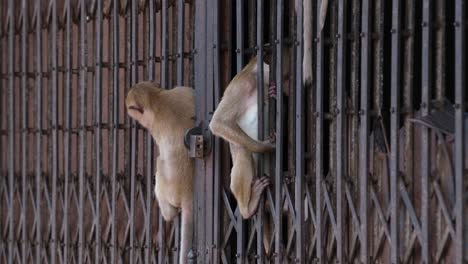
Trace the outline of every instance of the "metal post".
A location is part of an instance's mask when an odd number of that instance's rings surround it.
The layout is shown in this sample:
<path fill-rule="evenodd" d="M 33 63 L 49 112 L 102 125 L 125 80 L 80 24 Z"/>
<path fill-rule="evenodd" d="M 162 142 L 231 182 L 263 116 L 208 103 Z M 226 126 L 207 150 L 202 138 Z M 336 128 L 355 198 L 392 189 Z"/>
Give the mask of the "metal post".
<path fill-rule="evenodd" d="M 296 253 L 296 263 L 306 263 L 305 252 L 306 247 L 304 229 L 305 231 L 304 210 L 305 168 L 305 110 L 305 89 L 303 81 L 303 60 L 304 38 L 312 38 L 312 36 L 305 35 L 303 25 L 304 18 L 303 5 L 303 1 L 298 1 L 296 4 L 296 42 L 295 48 L 296 52 L 295 63 L 295 78 L 296 94 L 295 102 L 296 106 L 295 117 L 295 147 L 296 157 L 295 194 L 295 208 Z"/>
<path fill-rule="evenodd" d="M 361 263 L 368 263 L 368 219 L 368 175 L 369 171 L 368 166 L 369 161 L 368 157 L 369 151 L 368 147 L 369 125 L 369 105 L 370 77 L 369 73 L 370 69 L 371 33 L 370 19 L 371 17 L 371 1 L 367 0 L 364 0 L 362 5 L 361 38 L 361 87 L 360 94 L 361 98 L 360 113 L 360 124 L 359 133 L 360 137 L 359 164 L 359 172 L 360 178 L 359 183 L 360 199 L 360 219 Z"/>
<path fill-rule="evenodd" d="M 421 85 L 422 102 L 421 105 L 421 114 L 426 115 L 430 113 L 430 102 L 431 98 L 432 76 L 432 20 L 431 9 L 432 5 L 430 0 L 424 0 L 422 4 L 423 5 L 422 16 L 422 38 Z M 429 223 L 429 186 L 430 164 L 430 137 L 428 128 L 423 126 L 421 129 L 421 179 L 421 239 L 422 243 L 421 244 L 423 261 L 428 261 L 429 239 L 429 232 L 428 227 Z"/>
<path fill-rule="evenodd" d="M 8 3 L 9 22 L 8 33 L 8 91 L 9 95 L 8 106 L 8 127 L 9 125 L 8 134 L 8 171 L 9 193 L 8 203 L 9 208 L 8 229 L 8 263 L 13 263 L 14 256 L 13 255 L 15 230 L 14 221 L 14 198 L 15 190 L 14 179 L 15 181 L 14 171 L 15 137 L 14 124 L 15 118 L 14 83 L 14 67 L 15 53 L 14 49 L 15 27 L 15 21 L 14 0 L 9 0 Z"/>
<path fill-rule="evenodd" d="M 465 109 L 466 101 L 466 26 L 462 21 L 466 21 L 466 3 L 462 0 L 455 0 L 455 20 L 454 24 L 455 28 L 455 180 L 456 184 L 455 193 L 456 198 L 455 203 L 455 223 L 456 234 L 454 239 L 455 249 L 455 263 L 461 263 L 466 260 L 466 254 L 467 256 L 464 234 L 466 227 L 465 201 L 464 196 L 466 192 L 464 189 L 466 178 L 466 171 L 464 171 L 464 166 L 466 150 L 466 128 Z"/>
<path fill-rule="evenodd" d="M 52 14 L 52 31 L 50 35 L 51 39 L 51 46 L 50 44 L 51 52 L 51 62 L 50 64 L 52 68 L 50 73 L 52 77 L 51 84 L 51 112 L 52 144 L 52 189 L 51 212 L 51 229 L 50 258 L 51 263 L 55 264 L 57 253 L 57 226 L 56 222 L 57 218 L 57 185 L 58 163 L 58 149 L 57 144 L 58 122 L 57 117 L 58 106 L 57 99 L 58 99 L 57 74 L 57 5 L 55 0 L 51 2 Z"/>
<path fill-rule="evenodd" d="M 318 263 L 324 263 L 323 254 L 324 245 L 322 239 L 322 185 L 323 163 L 323 109 L 324 87 L 323 73 L 324 69 L 324 48 L 323 31 L 319 31 L 315 37 L 316 47 L 316 108 L 315 112 L 316 134 L 316 143 L 315 141 L 316 149 L 315 157 L 316 165 L 316 180 L 315 184 L 316 190 L 316 235 L 317 239 L 316 246 L 316 257 Z M 316 20 L 318 26 L 320 23 L 320 17 L 318 9 L 317 11 Z M 321 6 L 322 0 L 317 0 L 316 6 Z"/>
<path fill-rule="evenodd" d="M 95 221 L 95 248 L 95 261 L 100 263 L 101 246 L 101 225 L 100 221 L 101 187 L 101 174 L 102 170 L 101 165 L 102 154 L 101 139 L 101 110 L 102 78 L 102 21 L 103 23 L 102 14 L 102 0 L 97 0 L 97 6 L 95 23 L 96 29 L 96 48 L 95 53 L 96 57 L 95 78 L 95 134 L 95 167 L 96 171 L 95 180 L 95 206 L 96 210 Z"/>
<path fill-rule="evenodd" d="M 391 107 L 390 111 L 391 115 L 391 137 L 390 142 L 391 146 L 390 157 L 390 204 L 391 218 L 390 222 L 391 258 L 392 263 L 399 263 L 399 230 L 398 226 L 399 222 L 399 193 L 398 188 L 399 166 L 399 136 L 398 138 L 400 122 L 400 87 L 401 83 L 400 60 L 401 36 L 400 13 L 400 0 L 396 0 L 392 2 L 392 27 L 391 31 L 392 35 L 391 52 Z"/>
<path fill-rule="evenodd" d="M 85 170 L 84 166 L 85 160 L 85 111 L 86 100 L 85 95 L 86 88 L 87 60 L 86 61 L 87 55 L 86 49 L 87 43 L 87 39 L 86 24 L 87 14 L 85 0 L 80 0 L 80 43 L 79 47 L 80 61 L 80 70 L 79 74 L 80 86 L 80 118 L 79 141 L 79 203 L 78 226 L 79 239 L 78 248 L 78 263 L 83 263 L 84 261 L 85 238 L 84 229 L 84 216 L 85 176 Z"/>
<path fill-rule="evenodd" d="M 117 208 L 117 173 L 119 160 L 118 159 L 118 155 L 119 149 L 118 144 L 119 130 L 118 132 L 119 120 L 119 67 L 119 49 L 118 45 L 119 35 L 119 24 L 118 19 L 119 0 L 113 0 L 112 21 L 112 90 L 113 92 L 112 101 L 112 158 L 111 195 L 112 202 L 111 207 L 111 216 L 112 220 L 111 233 L 111 263 L 118 263 L 118 254 L 117 250 L 118 248 L 116 224 Z"/>
<path fill-rule="evenodd" d="M 257 0 L 256 25 L 256 37 L 257 59 L 257 82 L 258 124 L 258 140 L 264 140 L 264 130 L 265 132 L 264 124 L 265 124 L 264 120 L 265 106 L 264 101 L 265 97 L 264 92 L 264 85 L 263 48 L 263 31 L 264 25 L 263 20 L 264 16 L 263 7 L 264 9 L 263 0 Z M 263 230 L 264 198 L 262 194 L 256 218 L 256 227 L 255 225 L 257 236 L 257 263 L 260 264 L 265 263 L 265 259 L 263 245 Z M 264 173 L 264 158 L 267 155 L 260 155 L 256 169 L 259 177 L 263 177 Z"/>
<path fill-rule="evenodd" d="M 152 242 L 152 235 L 151 222 L 157 220 L 151 218 L 152 201 L 154 193 L 153 191 L 154 187 L 153 182 L 154 161 L 153 148 L 153 140 L 150 133 L 146 132 L 146 157 L 147 161 L 146 168 L 146 205 L 145 228 L 146 243 L 145 252 L 145 262 L 150 263 L 152 258 L 151 257 L 154 250 Z M 147 72 L 147 78 L 152 81 L 154 80 L 155 56 L 155 12 L 154 1 L 150 1 L 149 3 L 147 16 L 149 32 L 148 39 L 148 49 Z"/>
<path fill-rule="evenodd" d="M 345 263 L 344 246 L 345 248 L 344 239 L 346 229 L 345 229 L 343 216 L 344 214 L 344 209 L 343 182 L 346 171 L 345 150 L 345 136 L 349 135 L 346 131 L 346 89 L 346 60 L 347 53 L 346 52 L 346 26 L 347 18 L 346 14 L 347 4 L 347 0 L 338 1 L 338 28 L 336 37 L 338 46 L 337 57 L 337 93 L 336 126 L 336 155 L 337 169 L 336 173 L 337 177 L 336 182 L 336 188 L 337 228 L 336 232 L 337 248 L 337 261 L 340 263 Z"/>
<path fill-rule="evenodd" d="M 27 73 L 29 68 L 27 63 L 28 49 L 28 35 L 29 25 L 28 6 L 25 0 L 21 2 L 22 15 L 21 42 L 21 80 L 22 102 L 22 113 L 21 117 L 22 125 L 21 142 L 22 154 L 22 166 L 21 170 L 22 174 L 22 213 L 21 211 L 22 219 L 22 263 L 27 263 L 29 245 L 28 244 L 29 238 L 28 240 L 29 233 L 27 217 L 26 218 L 27 210 L 27 199 L 28 185 L 27 180 L 28 156 L 29 152 L 27 150 L 28 148 L 27 121 L 28 102 L 27 97 Z"/>
<path fill-rule="evenodd" d="M 41 141 L 42 137 L 41 132 L 42 134 L 42 41 L 41 30 L 42 32 L 41 0 L 37 0 L 35 9 L 36 11 L 36 72 L 36 84 L 37 94 L 36 107 L 37 105 L 36 114 L 36 154 L 35 152 L 36 160 L 36 208 L 35 216 L 36 222 L 36 247 L 35 262 L 39 264 L 42 260 L 42 235 L 41 229 L 42 223 L 41 218 L 42 186 L 42 162 L 41 158 L 42 150 L 42 143 Z"/>
<path fill-rule="evenodd" d="M 283 146 L 283 130 L 284 126 L 283 113 L 283 70 L 282 72 L 283 56 L 283 0 L 278 0 L 276 3 L 276 32 L 275 49 L 276 63 L 275 68 L 276 98 L 276 157 L 275 164 L 276 162 L 275 179 L 275 209 L 276 213 L 274 221 L 275 223 L 275 253 L 276 255 L 274 261 L 277 264 L 282 263 L 283 259 L 283 251 L 281 235 L 282 235 L 282 209 L 283 205 L 282 203 L 283 197 L 282 193 L 283 183 Z"/>

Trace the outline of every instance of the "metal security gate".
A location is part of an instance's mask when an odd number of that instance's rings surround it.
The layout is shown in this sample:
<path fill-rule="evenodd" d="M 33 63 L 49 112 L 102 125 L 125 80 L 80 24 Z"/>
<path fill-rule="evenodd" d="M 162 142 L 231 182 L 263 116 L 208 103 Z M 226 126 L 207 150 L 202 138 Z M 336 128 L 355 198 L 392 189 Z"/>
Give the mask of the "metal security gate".
<path fill-rule="evenodd" d="M 153 80 L 166 88 L 181 85 L 194 86 L 196 95 L 197 122 L 202 128 L 209 155 L 196 160 L 194 238 L 190 261 L 206 263 L 468 263 L 468 175 L 467 66 L 467 5 L 464 0 L 327 0 L 296 1 L 188 0 L 0 0 L 0 263 L 178 263 L 179 223 L 165 223 L 160 215 L 154 195 L 154 160 L 158 152 L 147 133 L 128 118 L 124 106 L 124 98 L 130 86 L 141 80 Z M 259 67 L 265 59 L 271 66 L 270 81 L 278 88 L 274 99 L 260 91 L 259 106 L 260 139 L 276 130 L 276 153 L 261 156 L 257 174 L 270 176 L 272 184 L 265 193 L 258 213 L 250 220 L 242 220 L 229 188 L 230 158 L 227 144 L 210 134 L 208 124 L 224 89 L 235 74 L 256 54 Z M 310 62 L 310 71 L 304 70 L 303 61 Z M 263 79 L 258 77 L 258 86 L 263 87 Z"/>

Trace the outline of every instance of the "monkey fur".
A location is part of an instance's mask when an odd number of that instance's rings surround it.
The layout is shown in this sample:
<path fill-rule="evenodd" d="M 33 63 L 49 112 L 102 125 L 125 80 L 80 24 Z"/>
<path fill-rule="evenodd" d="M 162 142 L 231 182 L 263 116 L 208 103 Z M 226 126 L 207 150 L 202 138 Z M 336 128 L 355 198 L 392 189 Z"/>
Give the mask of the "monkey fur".
<path fill-rule="evenodd" d="M 254 153 L 273 151 L 276 146 L 268 140 L 262 142 L 258 141 L 258 125 L 257 78 L 257 69 L 256 58 L 254 58 L 235 76 L 226 89 L 209 125 L 213 134 L 220 137 L 229 142 L 233 166 L 231 172 L 231 181 L 230 188 L 238 203 L 241 215 L 247 219 L 253 216 L 257 210 L 262 192 L 269 184 L 268 178 L 264 177 L 254 180 L 256 168 L 257 158 Z M 264 80 L 268 80 L 269 76 L 269 66 L 264 63 Z M 268 89 L 267 81 L 265 81 L 265 89 Z"/>
<path fill-rule="evenodd" d="M 193 89 L 186 87 L 179 87 L 169 90 L 162 89 L 150 82 L 139 82 L 128 93 L 126 100 L 126 107 L 129 115 L 149 131 L 159 148 L 159 155 L 156 162 L 156 179 L 155 192 L 161 214 L 166 221 L 172 221 L 181 210 L 181 239 L 179 263 L 183 264 L 187 263 L 187 254 L 192 242 L 193 218 L 193 190 L 194 162 L 189 156 L 184 144 L 184 135 L 186 130 L 194 127 L 194 120 L 195 110 Z"/>

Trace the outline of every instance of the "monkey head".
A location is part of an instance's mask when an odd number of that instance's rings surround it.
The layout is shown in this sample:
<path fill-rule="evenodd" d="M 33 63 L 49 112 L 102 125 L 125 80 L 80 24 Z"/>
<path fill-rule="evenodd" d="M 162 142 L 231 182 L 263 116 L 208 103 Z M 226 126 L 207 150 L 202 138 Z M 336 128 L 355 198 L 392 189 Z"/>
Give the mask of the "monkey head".
<path fill-rule="evenodd" d="M 150 130 L 153 124 L 155 110 L 156 110 L 154 106 L 157 101 L 158 94 L 163 90 L 155 84 L 151 82 L 140 82 L 133 86 L 130 90 L 127 95 L 126 100 L 126 105 L 127 113 L 144 127 Z"/>

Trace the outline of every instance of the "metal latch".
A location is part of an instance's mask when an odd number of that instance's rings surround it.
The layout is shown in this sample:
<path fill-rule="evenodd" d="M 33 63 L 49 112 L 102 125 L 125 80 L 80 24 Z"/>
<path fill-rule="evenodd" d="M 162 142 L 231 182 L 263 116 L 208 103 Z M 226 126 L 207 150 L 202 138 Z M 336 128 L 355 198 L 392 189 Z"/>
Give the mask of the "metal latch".
<path fill-rule="evenodd" d="M 201 123 L 196 127 L 194 127 L 186 131 L 184 138 L 184 143 L 189 152 L 189 157 L 194 158 L 202 158 L 208 155 L 210 151 L 211 147 L 211 135 L 205 136 L 203 132 L 203 124 Z M 207 133 L 209 133 L 208 129 L 205 129 Z"/>

